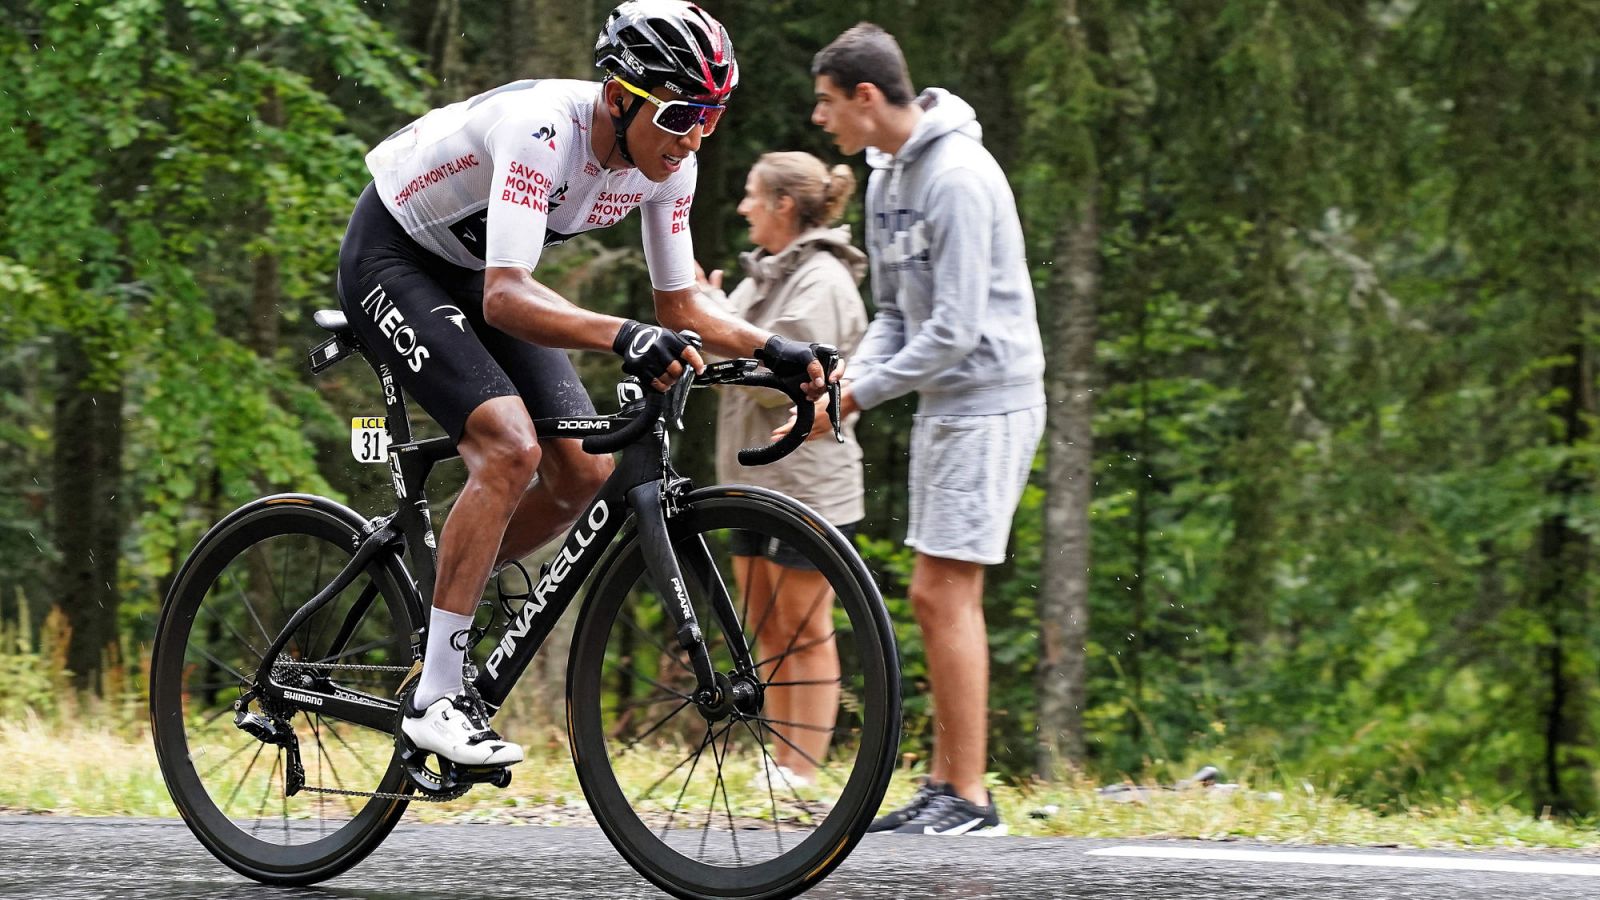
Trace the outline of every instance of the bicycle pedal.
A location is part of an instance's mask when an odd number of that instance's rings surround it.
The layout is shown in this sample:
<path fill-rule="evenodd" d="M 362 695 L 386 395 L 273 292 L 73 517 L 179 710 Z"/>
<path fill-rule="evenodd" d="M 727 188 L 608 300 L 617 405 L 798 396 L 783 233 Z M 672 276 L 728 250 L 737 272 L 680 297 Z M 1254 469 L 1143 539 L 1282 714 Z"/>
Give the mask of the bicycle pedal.
<path fill-rule="evenodd" d="M 512 774 L 509 766 L 471 767 L 455 765 L 457 784 L 471 784 L 484 783 L 499 788 L 505 788 L 511 783 Z"/>

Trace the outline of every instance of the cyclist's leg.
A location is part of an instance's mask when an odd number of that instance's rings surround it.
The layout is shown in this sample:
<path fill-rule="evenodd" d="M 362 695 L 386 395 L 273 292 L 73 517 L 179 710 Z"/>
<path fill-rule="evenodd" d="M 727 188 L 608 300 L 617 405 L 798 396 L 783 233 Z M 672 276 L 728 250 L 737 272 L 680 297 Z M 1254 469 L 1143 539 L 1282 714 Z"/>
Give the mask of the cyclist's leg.
<path fill-rule="evenodd" d="M 536 480 L 527 488 L 511 517 L 496 556 L 496 563 L 522 558 L 563 533 L 573 524 L 614 468 L 611 457 L 584 453 L 578 440 L 541 440 L 541 453 Z M 565 350 L 532 345 L 484 324 L 477 326 L 485 346 L 514 383 L 531 418 L 593 416 L 597 413 Z"/>
<path fill-rule="evenodd" d="M 455 441 L 468 470 L 468 480 L 440 534 L 437 574 L 424 668 L 413 699 L 422 709 L 460 690 L 464 649 L 453 637 L 469 623 L 494 561 L 496 540 L 485 540 L 485 535 L 500 535 L 537 468 L 539 451 L 530 419 L 512 383 L 461 316 L 458 298 L 483 276 L 445 263 L 407 238 L 369 186 L 358 203 L 340 255 L 340 299 L 349 319 L 373 358 L 382 364 Z"/>

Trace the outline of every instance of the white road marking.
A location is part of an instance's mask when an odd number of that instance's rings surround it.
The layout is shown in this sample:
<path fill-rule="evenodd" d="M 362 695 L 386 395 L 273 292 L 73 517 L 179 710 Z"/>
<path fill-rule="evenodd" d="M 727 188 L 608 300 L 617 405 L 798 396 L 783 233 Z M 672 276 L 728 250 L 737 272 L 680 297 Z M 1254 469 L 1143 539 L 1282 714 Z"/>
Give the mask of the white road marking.
<path fill-rule="evenodd" d="M 1439 870 L 1465 870 L 1521 874 L 1566 875 L 1600 877 L 1600 864 L 1493 858 L 1393 855 L 1381 853 L 1361 854 L 1356 853 L 1149 847 L 1137 846 L 1118 846 L 1087 851 L 1088 855 L 1098 856 L 1208 861 L 1260 862 L 1323 865 L 1336 865 Z"/>

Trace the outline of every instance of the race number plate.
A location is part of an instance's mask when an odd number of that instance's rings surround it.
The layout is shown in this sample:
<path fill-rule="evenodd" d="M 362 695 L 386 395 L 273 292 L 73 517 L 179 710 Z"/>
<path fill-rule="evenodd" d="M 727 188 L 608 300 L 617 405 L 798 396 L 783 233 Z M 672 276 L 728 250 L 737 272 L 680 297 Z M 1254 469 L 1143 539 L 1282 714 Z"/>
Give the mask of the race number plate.
<path fill-rule="evenodd" d="M 352 419 L 351 434 L 351 450 L 356 461 L 362 463 L 386 463 L 388 459 L 389 436 L 386 430 L 384 417 L 356 417 Z"/>

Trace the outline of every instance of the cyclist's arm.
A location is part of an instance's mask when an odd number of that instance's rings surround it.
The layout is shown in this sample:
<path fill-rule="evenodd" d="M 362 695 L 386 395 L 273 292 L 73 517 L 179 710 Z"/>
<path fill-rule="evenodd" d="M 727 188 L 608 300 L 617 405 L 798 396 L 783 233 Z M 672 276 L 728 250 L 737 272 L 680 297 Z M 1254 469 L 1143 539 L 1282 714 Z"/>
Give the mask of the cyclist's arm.
<path fill-rule="evenodd" d="M 688 223 L 694 188 L 695 166 L 687 165 L 670 179 L 641 208 L 645 253 L 651 276 L 657 322 L 673 331 L 692 330 L 700 334 L 708 350 L 727 357 L 745 357 L 764 345 L 773 333 L 749 324 L 707 298 L 696 288 L 692 242 Z M 807 396 L 817 396 L 825 391 L 821 366 L 813 361 L 810 368 L 813 383 L 807 386 Z"/>
<path fill-rule="evenodd" d="M 573 303 L 534 278 L 532 273 L 520 267 L 490 267 L 485 271 L 484 318 L 489 325 L 522 340 L 546 346 L 570 349 L 609 351 L 625 319 L 587 310 Z"/>

